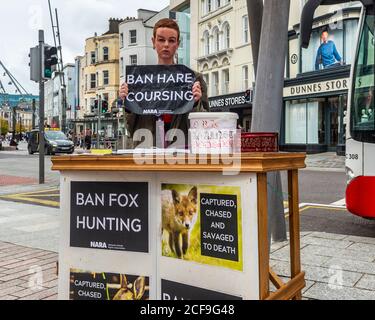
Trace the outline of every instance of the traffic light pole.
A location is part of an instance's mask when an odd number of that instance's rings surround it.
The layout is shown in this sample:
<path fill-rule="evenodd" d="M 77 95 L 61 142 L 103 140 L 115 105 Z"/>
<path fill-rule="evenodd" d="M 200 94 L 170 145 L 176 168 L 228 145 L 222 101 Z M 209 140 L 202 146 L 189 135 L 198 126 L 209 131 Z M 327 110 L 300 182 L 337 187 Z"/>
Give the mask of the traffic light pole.
<path fill-rule="evenodd" d="M 102 102 L 101 95 L 99 95 L 98 100 L 98 120 L 97 137 L 97 149 L 100 149 L 100 136 L 101 120 L 102 106 Z"/>
<path fill-rule="evenodd" d="M 44 52 L 44 31 L 39 29 L 39 56 L 41 69 L 40 67 L 39 91 L 39 97 L 40 101 L 39 106 L 39 184 L 45 184 L 45 174 L 44 170 L 45 166 L 45 150 L 44 127 L 44 81 L 43 79 L 44 75 L 43 60 Z"/>

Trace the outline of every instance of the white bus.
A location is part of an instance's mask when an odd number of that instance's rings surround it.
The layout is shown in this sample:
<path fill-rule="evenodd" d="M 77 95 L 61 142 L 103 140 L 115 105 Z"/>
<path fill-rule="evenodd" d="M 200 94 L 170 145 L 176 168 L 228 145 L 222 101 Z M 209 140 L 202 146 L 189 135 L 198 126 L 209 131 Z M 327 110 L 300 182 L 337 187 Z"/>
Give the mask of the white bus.
<path fill-rule="evenodd" d="M 346 169 L 348 180 L 348 184 L 346 192 L 346 199 L 347 209 L 354 214 L 366 218 L 375 219 L 375 148 L 374 85 L 374 61 L 375 57 L 374 44 L 374 0 L 361 0 L 363 6 L 359 28 L 355 57 L 351 71 L 351 82 L 349 90 L 348 105 L 346 120 Z M 344 0 L 310 0 L 306 4 L 302 14 L 301 31 L 301 43 L 303 47 L 307 47 L 309 42 L 314 12 L 319 5 L 328 5 L 349 2 Z"/>

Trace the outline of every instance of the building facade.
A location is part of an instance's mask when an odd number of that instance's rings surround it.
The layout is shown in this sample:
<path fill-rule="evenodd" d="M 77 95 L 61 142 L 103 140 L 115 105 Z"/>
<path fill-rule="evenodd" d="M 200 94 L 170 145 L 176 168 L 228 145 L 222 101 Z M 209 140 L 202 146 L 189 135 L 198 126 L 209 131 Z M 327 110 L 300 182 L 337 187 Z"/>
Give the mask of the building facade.
<path fill-rule="evenodd" d="M 179 11 L 187 10 L 186 7 L 190 5 L 191 22 L 190 27 L 190 39 L 196 39 L 190 42 L 190 64 L 193 69 L 203 74 L 204 79 L 207 85 L 211 111 L 229 111 L 239 113 L 239 124 L 245 129 L 250 130 L 252 108 L 250 99 L 246 99 L 246 91 L 251 90 L 254 79 L 249 28 L 247 11 L 246 0 L 201 0 L 199 1 L 171 1 L 171 10 Z"/>
<path fill-rule="evenodd" d="M 120 83 L 125 82 L 126 66 L 131 65 L 150 65 L 157 64 L 157 56 L 152 44 L 153 28 L 157 21 L 163 18 L 169 18 L 169 7 L 167 7 L 159 12 L 142 9 L 137 10 L 137 18 L 128 18 L 120 24 L 119 28 L 120 54 Z"/>
<path fill-rule="evenodd" d="M 109 30 L 101 36 L 96 35 L 85 40 L 85 53 L 83 57 L 77 57 L 76 61 L 79 61 L 79 81 L 78 85 L 79 91 L 79 103 L 75 123 L 79 130 L 89 128 L 96 133 L 98 129 L 98 106 L 95 102 L 97 100 L 104 106 L 103 100 L 108 104 L 108 115 L 116 106 L 119 90 L 119 24 L 124 20 L 111 18 L 109 21 Z M 110 116 L 103 119 L 103 127 L 99 130 L 106 129 L 107 126 L 112 127 Z"/>
<path fill-rule="evenodd" d="M 45 83 L 45 116 L 46 124 L 54 128 L 60 128 L 66 130 L 69 128 L 62 128 L 70 123 L 66 122 L 70 120 L 72 106 L 74 105 L 75 87 L 75 81 L 74 77 L 75 71 L 75 64 L 65 64 L 62 73 L 56 72 L 53 73 L 52 78 Z M 66 106 L 64 106 L 63 91 L 65 90 L 66 97 Z M 63 86 L 63 81 L 61 77 L 64 77 L 65 89 Z"/>
<path fill-rule="evenodd" d="M 332 6 L 322 6 L 318 10 L 313 23 L 313 31 L 308 49 L 301 49 L 299 42 L 301 10 L 306 1 L 292 0 L 291 5 L 289 36 L 289 50 L 286 65 L 286 78 L 284 88 L 284 96 L 283 119 L 281 127 L 281 149 L 288 151 L 306 151 L 310 153 L 332 151 L 342 155 L 345 154 L 345 118 L 349 85 L 350 71 L 353 61 L 358 25 L 361 10 L 360 3 L 354 3 Z M 315 66 L 321 33 L 325 30 L 329 31 L 329 39 L 335 43 L 337 49 L 343 60 L 343 65 L 339 64 L 331 68 L 315 70 Z"/>

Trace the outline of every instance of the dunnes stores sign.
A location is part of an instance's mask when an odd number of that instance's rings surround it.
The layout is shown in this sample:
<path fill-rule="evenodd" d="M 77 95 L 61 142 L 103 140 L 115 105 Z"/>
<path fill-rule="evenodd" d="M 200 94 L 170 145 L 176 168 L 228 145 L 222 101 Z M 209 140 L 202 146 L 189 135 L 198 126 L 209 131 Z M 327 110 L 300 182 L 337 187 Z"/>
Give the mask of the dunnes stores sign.
<path fill-rule="evenodd" d="M 348 77 L 344 79 L 340 79 L 325 81 L 323 82 L 311 83 L 299 85 L 284 87 L 284 95 L 283 93 L 284 98 L 301 96 L 319 94 L 338 91 L 348 90 L 350 81 Z"/>
<path fill-rule="evenodd" d="M 252 104 L 253 98 L 253 90 L 246 90 L 248 91 L 227 95 L 217 96 L 209 98 L 209 105 L 210 109 L 224 109 L 249 106 Z"/>

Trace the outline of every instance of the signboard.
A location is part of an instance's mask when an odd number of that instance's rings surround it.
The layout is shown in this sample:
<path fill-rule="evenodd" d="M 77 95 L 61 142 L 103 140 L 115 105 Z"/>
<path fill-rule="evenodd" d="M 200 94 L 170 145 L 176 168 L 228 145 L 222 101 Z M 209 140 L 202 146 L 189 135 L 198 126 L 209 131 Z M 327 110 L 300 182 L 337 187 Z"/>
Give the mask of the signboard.
<path fill-rule="evenodd" d="M 338 91 L 346 90 L 350 89 L 349 88 L 350 79 L 338 79 L 336 80 L 332 80 L 321 82 L 305 84 L 297 85 L 296 86 L 284 87 L 284 95 L 283 93 L 284 98 L 301 96 L 319 94 Z"/>
<path fill-rule="evenodd" d="M 119 274 L 99 272 L 90 272 L 74 269 L 70 269 L 70 282 L 69 299 L 72 300 L 149 300 L 149 277 L 123 274 Z"/>
<path fill-rule="evenodd" d="M 91 182 L 71 182 L 71 206 L 70 229 L 70 247 L 76 247 L 128 251 L 145 253 L 149 252 L 149 219 L 148 210 L 149 206 L 148 183 L 140 182 L 101 182 L 93 181 Z"/>
<path fill-rule="evenodd" d="M 210 109 L 229 109 L 233 108 L 246 107 L 246 106 L 250 107 L 253 99 L 253 90 L 247 90 L 249 91 L 249 95 L 248 98 L 246 92 L 247 91 L 234 94 L 219 96 L 209 98 L 209 105 Z"/>
<path fill-rule="evenodd" d="M 192 92 L 193 85 L 196 80 L 195 73 L 184 65 L 150 65 L 146 66 L 126 66 L 126 82 L 128 85 L 129 92 L 125 102 L 125 107 L 130 111 L 136 114 L 143 115 L 180 114 L 184 114 L 190 112 L 193 108 L 195 102 Z"/>
<path fill-rule="evenodd" d="M 235 296 L 219 292 L 209 290 L 170 281 L 162 279 L 161 282 L 161 299 L 164 300 L 242 300 L 242 298 Z M 225 286 L 222 287 L 225 289 Z"/>
<path fill-rule="evenodd" d="M 161 202 L 162 208 L 162 222 L 164 237 L 162 241 L 162 255 L 166 257 L 188 261 L 194 261 L 199 263 L 242 271 L 243 267 L 242 250 L 242 223 L 241 200 L 241 192 L 239 187 L 233 187 L 177 184 L 162 184 Z"/>

